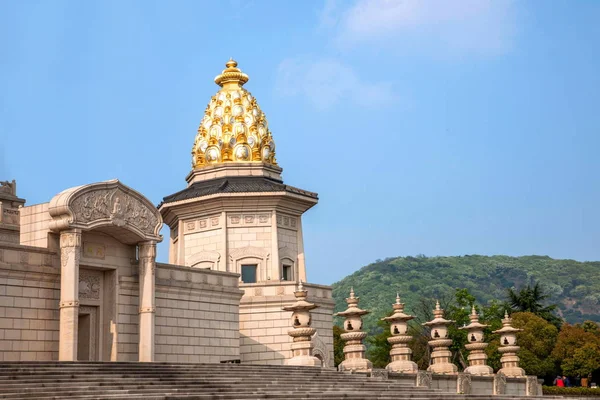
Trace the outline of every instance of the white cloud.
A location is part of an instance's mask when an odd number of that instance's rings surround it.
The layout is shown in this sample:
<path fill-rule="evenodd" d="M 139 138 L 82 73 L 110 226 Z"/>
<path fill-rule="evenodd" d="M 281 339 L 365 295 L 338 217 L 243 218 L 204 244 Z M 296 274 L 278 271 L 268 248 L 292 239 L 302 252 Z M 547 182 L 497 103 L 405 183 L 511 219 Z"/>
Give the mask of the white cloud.
<path fill-rule="evenodd" d="M 320 16 L 322 26 L 333 27 L 334 43 L 343 48 L 354 47 L 364 44 L 390 48 L 402 48 L 404 44 L 408 45 L 417 42 L 419 46 L 428 47 L 432 52 L 449 51 L 464 53 L 478 53 L 488 55 L 499 55 L 511 49 L 515 33 L 514 0 L 357 0 L 350 6 L 345 3 L 327 0 Z"/>
<path fill-rule="evenodd" d="M 279 95 L 286 96 L 294 96 L 301 95 L 306 97 L 317 109 L 324 110 L 341 101 L 347 101 L 364 106 L 379 104 L 395 99 L 391 84 L 387 82 L 369 82 L 362 80 L 352 68 L 334 59 L 323 59 L 313 60 L 305 58 L 290 58 L 282 61 L 279 66 L 276 90 Z"/>

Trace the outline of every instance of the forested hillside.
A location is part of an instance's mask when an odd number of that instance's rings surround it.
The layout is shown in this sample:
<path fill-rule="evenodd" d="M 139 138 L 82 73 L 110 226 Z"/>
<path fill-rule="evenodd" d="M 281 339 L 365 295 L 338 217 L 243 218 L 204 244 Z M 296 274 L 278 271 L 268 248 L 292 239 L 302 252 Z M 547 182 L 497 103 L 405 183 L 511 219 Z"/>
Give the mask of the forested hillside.
<path fill-rule="evenodd" d="M 546 293 L 551 296 L 548 302 L 558 304 L 557 313 L 568 322 L 574 323 L 586 320 L 600 321 L 600 262 L 579 262 L 572 260 L 557 260 L 544 256 L 526 256 L 522 257 L 469 255 L 456 257 L 427 257 L 423 256 L 390 258 L 378 261 L 363 268 L 333 285 L 333 295 L 336 302 L 336 312 L 346 309 L 345 300 L 352 285 L 360 301 L 361 308 L 373 311 L 365 317 L 365 327 L 372 332 L 376 327 L 376 319 L 391 311 L 391 306 L 398 291 L 409 313 L 418 307 L 423 298 L 429 299 L 438 297 L 447 298 L 453 297 L 456 289 L 466 288 L 483 305 L 493 300 L 506 301 L 506 289 L 512 287 L 519 289 L 528 284 L 539 282 Z"/>

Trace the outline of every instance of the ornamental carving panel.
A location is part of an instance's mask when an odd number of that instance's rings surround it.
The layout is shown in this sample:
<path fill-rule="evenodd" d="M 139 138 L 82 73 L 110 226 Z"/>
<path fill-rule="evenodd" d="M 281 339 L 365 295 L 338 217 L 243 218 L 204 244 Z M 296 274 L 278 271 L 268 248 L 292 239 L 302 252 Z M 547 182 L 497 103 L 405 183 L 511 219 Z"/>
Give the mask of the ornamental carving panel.
<path fill-rule="evenodd" d="M 323 366 L 327 367 L 334 364 L 331 361 L 331 354 L 328 350 L 328 348 L 320 337 L 318 333 L 319 332 L 315 332 L 311 339 L 313 346 L 312 355 L 317 356 L 322 360 Z"/>
<path fill-rule="evenodd" d="M 461 373 L 459 373 L 457 377 L 457 393 L 464 394 L 470 394 L 471 392 L 471 374 Z"/>
<path fill-rule="evenodd" d="M 494 376 L 493 385 L 493 394 L 496 395 L 500 395 L 505 394 L 506 386 L 506 376 L 502 373 L 498 373 Z"/>
<path fill-rule="evenodd" d="M 424 387 L 431 388 L 432 380 L 432 374 L 431 372 L 419 370 L 417 373 L 416 386 L 419 387 Z"/>
<path fill-rule="evenodd" d="M 123 226 L 128 224 L 137 228 L 142 232 L 151 236 L 155 235 L 155 230 L 159 222 L 155 212 L 149 211 L 148 206 L 138 199 L 126 193 L 118 187 L 113 189 L 104 189 L 87 192 L 75 197 L 71 202 L 70 206 L 74 214 L 74 222 L 83 223 L 89 223 L 99 220 L 110 220 L 115 226 Z"/>
<path fill-rule="evenodd" d="M 79 278 L 79 295 L 80 299 L 98 300 L 100 299 L 101 281 L 101 275 L 88 271 L 81 270 Z"/>
<path fill-rule="evenodd" d="M 270 253 L 263 248 L 248 246 L 246 247 L 240 248 L 232 250 L 229 255 L 232 262 L 233 261 L 247 257 L 254 257 L 262 259 L 266 259 Z"/>
<path fill-rule="evenodd" d="M 0 242 L 6 242 L 10 243 L 19 244 L 20 239 L 18 235 L 9 233 L 0 233 Z"/>

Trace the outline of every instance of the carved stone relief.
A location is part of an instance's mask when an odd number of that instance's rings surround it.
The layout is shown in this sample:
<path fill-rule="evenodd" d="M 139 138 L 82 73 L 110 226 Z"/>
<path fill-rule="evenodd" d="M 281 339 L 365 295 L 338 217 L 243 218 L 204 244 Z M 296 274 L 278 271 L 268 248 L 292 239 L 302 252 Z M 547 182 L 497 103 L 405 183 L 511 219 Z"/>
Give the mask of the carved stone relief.
<path fill-rule="evenodd" d="M 149 210 L 147 205 L 138 199 L 124 192 L 118 188 L 112 189 L 104 189 L 87 192 L 75 197 L 71 202 L 70 206 L 73 211 L 76 222 L 88 223 L 96 220 L 107 219 L 111 220 L 114 225 L 121 226 L 128 224 L 135 227 L 147 235 L 154 235 L 159 221 L 155 213 Z"/>
<path fill-rule="evenodd" d="M 19 244 L 20 238 L 19 240 L 19 235 L 10 233 L 0 233 L 0 242 L 5 242 Z"/>
<path fill-rule="evenodd" d="M 417 373 L 416 386 L 419 387 L 424 387 L 431 388 L 432 380 L 432 373 L 427 371 L 419 370 Z"/>
<path fill-rule="evenodd" d="M 101 259 L 105 259 L 106 253 L 106 246 L 102 244 L 87 242 L 83 242 L 83 257 L 90 258 Z"/>
<path fill-rule="evenodd" d="M 526 379 L 526 396 L 537 396 L 542 394 L 543 393 L 538 393 L 538 388 L 539 382 L 538 384 L 537 376 L 527 376 Z"/>
<path fill-rule="evenodd" d="M 457 393 L 464 394 L 470 394 L 471 392 L 471 374 L 459 373 L 457 377 Z"/>
<path fill-rule="evenodd" d="M 81 270 L 79 276 L 79 299 L 100 300 L 101 282 L 102 273 Z"/>
<path fill-rule="evenodd" d="M 493 394 L 496 395 L 501 395 L 505 393 L 506 383 L 506 376 L 502 373 L 498 373 L 494 376 L 493 387 Z"/>
<path fill-rule="evenodd" d="M 318 356 L 323 362 L 323 366 L 329 367 L 328 366 L 332 365 L 331 359 L 331 355 L 327 347 L 317 332 L 312 336 L 311 340 L 313 344 L 313 351 L 312 356 Z"/>
<path fill-rule="evenodd" d="M 285 215 L 278 214 L 277 217 L 277 225 L 284 228 L 289 229 L 296 230 L 297 228 L 297 223 L 298 221 L 296 217 Z"/>
<path fill-rule="evenodd" d="M 269 252 L 265 249 L 256 247 L 249 246 L 245 247 L 232 250 L 229 254 L 231 261 L 235 261 L 241 258 L 248 257 L 255 257 L 265 259 L 269 256 Z"/>
<path fill-rule="evenodd" d="M 213 264 L 213 266 L 217 264 L 220 260 L 221 256 L 219 252 L 213 251 L 202 251 L 189 256 L 186 260 L 186 266 L 193 267 L 201 263 L 205 262 L 209 262 Z"/>
<path fill-rule="evenodd" d="M 237 215 L 230 215 L 229 218 L 230 225 L 259 226 L 265 226 L 269 225 L 269 214 L 247 214 L 241 215 L 235 214 Z"/>

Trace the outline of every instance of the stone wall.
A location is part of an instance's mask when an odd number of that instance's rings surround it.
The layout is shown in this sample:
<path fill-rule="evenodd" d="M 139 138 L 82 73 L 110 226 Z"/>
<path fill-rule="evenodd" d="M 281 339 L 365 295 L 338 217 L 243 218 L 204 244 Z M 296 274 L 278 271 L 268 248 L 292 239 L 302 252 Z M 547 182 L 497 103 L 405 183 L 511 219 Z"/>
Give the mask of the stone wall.
<path fill-rule="evenodd" d="M 58 359 L 59 319 L 59 307 L 60 273 L 57 254 L 46 250 L 27 246 L 0 244 L 0 361 L 45 361 Z"/>
<path fill-rule="evenodd" d="M 48 227 L 51 217 L 48 212 L 49 202 L 35 205 L 23 207 L 20 210 L 20 227 L 21 231 L 20 238 L 20 243 L 24 245 L 46 248 L 58 249 L 58 236 L 53 240 L 49 236 L 49 231 Z"/>
<path fill-rule="evenodd" d="M 239 314 L 239 302 L 243 293 L 238 287 L 238 274 L 163 264 L 158 264 L 156 279 L 156 346 L 155 351 L 156 361 L 179 362 L 195 362 L 214 363 L 240 359 Z"/>
<path fill-rule="evenodd" d="M 293 340 L 287 333 L 291 328 L 291 312 L 282 311 L 282 307 L 294 303 L 295 299 L 293 293 L 295 289 L 295 283 L 278 282 L 265 284 L 247 284 L 242 286 L 246 293 L 240 304 L 241 361 L 245 363 L 282 365 L 286 359 L 291 357 L 290 346 Z M 316 304 L 321 307 L 311 311 L 312 326 L 318 330 L 313 340 L 320 357 L 324 359 L 326 366 L 333 367 L 333 347 L 332 318 L 334 302 L 331 297 L 331 287 L 309 284 L 305 284 L 308 294 L 308 301 Z"/>

